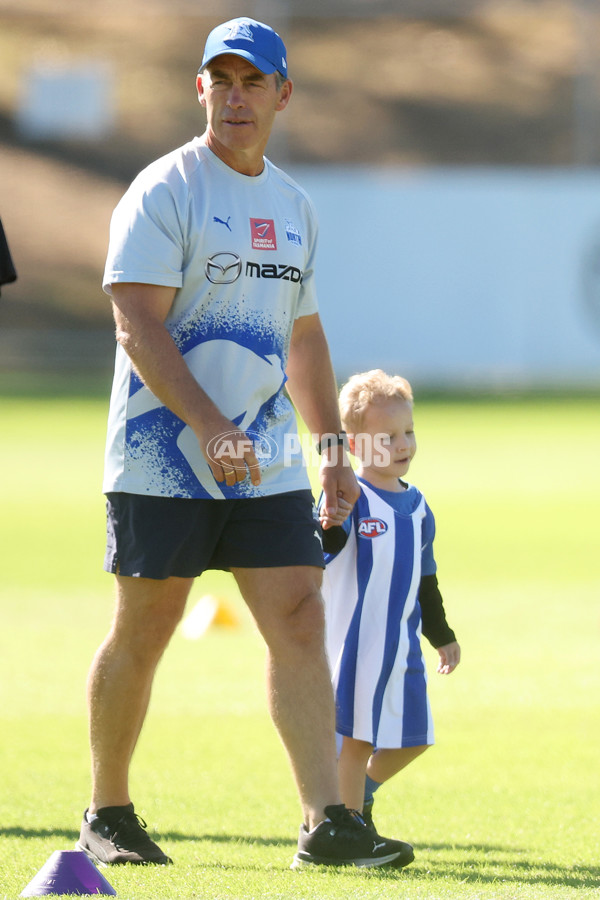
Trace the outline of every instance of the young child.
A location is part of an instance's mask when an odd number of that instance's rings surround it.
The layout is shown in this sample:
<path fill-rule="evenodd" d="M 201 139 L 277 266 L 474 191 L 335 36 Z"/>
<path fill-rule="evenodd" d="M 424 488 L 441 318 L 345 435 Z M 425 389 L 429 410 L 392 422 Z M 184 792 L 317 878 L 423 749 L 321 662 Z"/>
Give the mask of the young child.
<path fill-rule="evenodd" d="M 460 647 L 447 622 L 437 581 L 433 547 L 435 519 L 418 489 L 402 480 L 416 452 L 411 386 L 405 379 L 374 370 L 352 376 L 340 393 L 340 408 L 350 451 L 357 459 L 361 495 L 344 525 L 323 530 L 326 567 L 323 590 L 326 613 L 328 651 L 336 695 L 340 788 L 343 802 L 351 809 L 361 810 L 367 825 L 375 831 L 372 818 L 373 796 L 377 789 L 435 742 L 426 685 L 427 677 L 420 642 L 422 633 L 439 653 L 438 673 L 450 674 L 460 662 Z"/>

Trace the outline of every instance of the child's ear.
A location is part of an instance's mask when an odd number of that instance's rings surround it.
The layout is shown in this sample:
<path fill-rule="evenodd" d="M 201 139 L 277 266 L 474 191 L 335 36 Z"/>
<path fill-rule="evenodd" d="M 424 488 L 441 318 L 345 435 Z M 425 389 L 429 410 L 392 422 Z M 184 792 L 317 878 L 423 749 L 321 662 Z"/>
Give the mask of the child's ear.
<path fill-rule="evenodd" d="M 348 447 L 349 451 L 352 455 L 355 455 L 355 436 L 352 434 L 347 434 Z"/>

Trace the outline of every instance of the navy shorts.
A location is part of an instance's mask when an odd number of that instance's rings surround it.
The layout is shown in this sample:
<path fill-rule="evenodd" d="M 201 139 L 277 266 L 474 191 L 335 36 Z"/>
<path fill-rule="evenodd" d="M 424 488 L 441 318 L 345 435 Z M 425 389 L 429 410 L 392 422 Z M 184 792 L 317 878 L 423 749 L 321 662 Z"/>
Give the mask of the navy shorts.
<path fill-rule="evenodd" d="M 324 568 L 320 525 L 310 489 L 250 499 L 184 499 L 120 493 L 107 493 L 107 541 L 104 570 L 121 575 L 161 579 L 173 576 L 186 578 L 199 576 L 206 569 L 255 568 L 304 565 Z"/>

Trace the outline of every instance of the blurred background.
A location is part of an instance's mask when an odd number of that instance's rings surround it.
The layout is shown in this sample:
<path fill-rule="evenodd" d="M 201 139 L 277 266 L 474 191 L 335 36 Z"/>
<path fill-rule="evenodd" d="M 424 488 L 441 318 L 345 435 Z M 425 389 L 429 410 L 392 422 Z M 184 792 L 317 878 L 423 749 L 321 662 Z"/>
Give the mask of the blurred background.
<path fill-rule="evenodd" d="M 204 131 L 204 116 L 195 95 L 195 78 L 207 32 L 220 22 L 243 13 L 271 23 L 285 38 L 295 90 L 291 105 L 279 118 L 268 154 L 306 188 L 316 204 L 321 226 L 318 283 L 322 313 L 338 375 L 378 365 L 403 374 L 417 387 L 437 390 L 594 389 L 600 387 L 600 4 L 595 0 L 206 0 L 95 0 L 0 0 L 0 213 L 19 278 L 3 289 L 0 304 L 0 371 L 108 375 L 112 369 L 114 345 L 109 303 L 100 286 L 112 209 L 134 175 L 147 163 Z"/>

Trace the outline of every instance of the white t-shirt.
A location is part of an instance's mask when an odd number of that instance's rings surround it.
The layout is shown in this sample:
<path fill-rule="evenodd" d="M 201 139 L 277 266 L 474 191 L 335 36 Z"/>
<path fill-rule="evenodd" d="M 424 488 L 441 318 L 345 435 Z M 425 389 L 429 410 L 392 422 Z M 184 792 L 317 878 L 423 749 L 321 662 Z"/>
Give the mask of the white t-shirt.
<path fill-rule="evenodd" d="M 227 418 L 249 435 L 262 468 L 262 485 L 253 487 L 249 478 L 232 488 L 215 481 L 191 429 L 169 410 L 142 384 L 125 352 L 118 345 L 109 418 L 103 490 L 186 498 L 237 498 L 285 492 L 310 487 L 296 432 L 295 413 L 283 389 L 290 339 L 295 319 L 318 311 L 313 272 L 317 227 L 311 200 L 293 180 L 265 159 L 265 170 L 256 177 L 245 176 L 228 167 L 197 138 L 147 167 L 139 174 L 114 210 L 103 287 L 108 294 L 114 282 L 140 282 L 178 288 L 165 324 L 197 380 Z"/>

